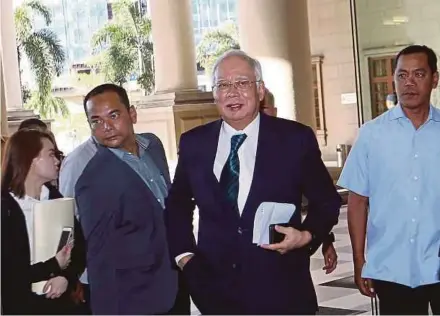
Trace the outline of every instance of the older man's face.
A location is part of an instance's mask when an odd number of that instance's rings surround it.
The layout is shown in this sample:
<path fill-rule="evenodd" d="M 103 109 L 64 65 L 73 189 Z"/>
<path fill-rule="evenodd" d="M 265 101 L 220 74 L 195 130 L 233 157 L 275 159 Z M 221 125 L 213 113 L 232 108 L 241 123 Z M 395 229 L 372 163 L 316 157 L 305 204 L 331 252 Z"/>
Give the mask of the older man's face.
<path fill-rule="evenodd" d="M 257 86 L 255 73 L 254 69 L 242 58 L 238 56 L 231 56 L 221 62 L 217 70 L 216 81 L 214 89 L 214 97 L 219 111 L 224 120 L 233 127 L 238 130 L 243 129 L 254 120 L 258 113 L 259 109 L 259 105 L 264 96 L 264 85 L 261 81 Z"/>

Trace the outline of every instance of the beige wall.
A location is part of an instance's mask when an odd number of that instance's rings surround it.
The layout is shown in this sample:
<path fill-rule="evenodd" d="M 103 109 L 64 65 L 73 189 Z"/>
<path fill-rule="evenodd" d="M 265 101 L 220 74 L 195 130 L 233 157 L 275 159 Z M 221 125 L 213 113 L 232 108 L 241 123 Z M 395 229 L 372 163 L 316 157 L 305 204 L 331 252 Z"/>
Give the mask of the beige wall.
<path fill-rule="evenodd" d="M 325 160 L 335 160 L 335 146 L 339 143 L 351 144 L 356 137 L 358 129 L 357 104 L 350 104 L 342 105 L 341 100 L 341 94 L 356 92 L 356 88 L 349 0 L 308 0 L 309 8 L 308 12 L 309 16 L 310 42 L 312 55 L 323 55 L 322 69 L 325 116 L 328 137 L 326 146 L 321 147 Z M 390 55 L 394 55 L 405 46 L 412 44 L 422 44 L 432 47 L 440 56 L 440 0 L 356 0 L 356 11 L 357 15 L 362 97 L 364 122 L 372 119 L 370 89 L 368 67 L 368 58 Z M 440 107 L 440 88 L 433 93 L 432 103 Z M 407 23 L 389 25 L 391 20 L 402 18 L 407 18 Z"/>
<path fill-rule="evenodd" d="M 408 45 L 413 44 L 422 44 L 431 47 L 440 56 L 440 0 L 389 0 L 385 1 L 375 0 L 356 0 L 359 36 L 359 49 L 361 66 L 364 113 L 365 120 L 371 119 L 370 93 L 370 89 L 367 64 L 368 65 L 368 57 L 373 57 L 396 54 L 399 50 Z M 437 89 L 434 93 L 432 102 L 440 107 L 440 89 Z M 402 18 L 407 18 L 407 23 L 396 24 L 395 23 Z"/>
<path fill-rule="evenodd" d="M 308 0 L 308 6 L 311 54 L 323 56 L 322 71 L 322 79 L 325 117 L 327 132 L 327 145 L 321 147 L 324 160 L 336 160 L 336 145 L 340 143 L 352 144 L 358 130 L 357 109 L 357 104 L 341 104 L 341 94 L 356 92 L 353 55 L 350 11 L 349 0 Z"/>

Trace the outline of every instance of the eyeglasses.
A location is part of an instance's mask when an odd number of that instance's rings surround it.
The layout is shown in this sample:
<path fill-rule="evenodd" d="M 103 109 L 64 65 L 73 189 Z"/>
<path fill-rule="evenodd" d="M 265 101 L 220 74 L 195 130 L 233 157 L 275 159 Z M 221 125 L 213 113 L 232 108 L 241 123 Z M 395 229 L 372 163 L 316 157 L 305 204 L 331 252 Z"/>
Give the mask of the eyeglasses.
<path fill-rule="evenodd" d="M 232 87 L 233 87 L 239 90 L 246 90 L 250 88 L 252 84 L 259 82 L 261 81 L 259 80 L 255 81 L 245 80 L 240 80 L 232 82 L 224 81 L 216 83 L 212 88 L 217 90 L 220 91 L 227 91 Z"/>

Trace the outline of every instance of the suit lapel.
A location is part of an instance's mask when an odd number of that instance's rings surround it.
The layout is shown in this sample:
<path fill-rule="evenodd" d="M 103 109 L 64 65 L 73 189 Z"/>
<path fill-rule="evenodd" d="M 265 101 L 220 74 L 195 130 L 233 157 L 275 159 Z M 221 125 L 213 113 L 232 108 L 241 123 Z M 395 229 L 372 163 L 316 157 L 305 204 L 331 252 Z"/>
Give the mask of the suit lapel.
<path fill-rule="evenodd" d="M 132 169 L 127 163 L 123 161 L 108 149 L 102 146 L 97 150 L 101 150 L 104 159 L 111 159 L 117 168 L 121 168 L 121 170 L 124 170 L 123 174 L 127 176 L 127 181 L 130 177 L 136 182 L 135 187 L 137 188 L 141 188 L 145 189 L 145 193 L 151 201 L 155 204 L 161 209 L 163 208 L 153 193 L 144 181 L 135 170 Z M 122 180 L 124 179 L 119 179 Z"/>
<path fill-rule="evenodd" d="M 252 220 L 255 212 L 259 205 L 259 202 L 265 191 L 265 186 L 271 177 L 273 165 L 270 164 L 271 157 L 274 153 L 273 144 L 274 139 L 271 135 L 270 118 L 265 115 L 260 115 L 260 122 L 255 164 L 252 181 L 249 193 L 241 216 L 243 217 L 252 215 Z"/>
<path fill-rule="evenodd" d="M 218 181 L 214 173 L 214 165 L 219 141 L 220 131 L 222 124 L 222 120 L 217 120 L 212 126 L 212 127 L 207 134 L 208 140 L 204 149 L 203 150 L 207 152 L 207 159 L 205 160 L 205 164 L 204 168 L 206 169 L 206 173 L 208 177 L 208 180 L 216 192 L 220 194 L 220 186 Z"/>
<path fill-rule="evenodd" d="M 170 175 L 167 162 L 166 161 L 164 162 L 162 158 L 164 158 L 159 156 L 160 152 L 159 151 L 153 143 L 148 140 L 149 141 L 148 145 L 144 146 L 145 154 L 149 156 L 159 171 L 161 176 L 161 178 L 164 182 L 166 188 L 169 190 L 171 183 Z M 145 139 L 146 137 L 143 135 L 137 135 Z"/>

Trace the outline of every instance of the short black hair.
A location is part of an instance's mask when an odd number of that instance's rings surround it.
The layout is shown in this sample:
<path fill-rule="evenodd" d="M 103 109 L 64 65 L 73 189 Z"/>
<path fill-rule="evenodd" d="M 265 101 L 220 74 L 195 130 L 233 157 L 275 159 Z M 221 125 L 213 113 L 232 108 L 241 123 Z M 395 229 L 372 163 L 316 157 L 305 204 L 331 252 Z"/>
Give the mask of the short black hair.
<path fill-rule="evenodd" d="M 130 108 L 130 104 L 128 96 L 126 90 L 122 87 L 115 84 L 110 83 L 106 83 L 95 87 L 89 92 L 87 94 L 84 99 L 83 104 L 85 113 L 87 114 L 87 109 L 86 105 L 89 99 L 97 95 L 99 95 L 106 92 L 115 92 L 119 97 L 120 101 L 124 104 L 128 111 Z"/>
<path fill-rule="evenodd" d="M 401 50 L 397 55 L 395 61 L 395 68 L 401 55 L 407 55 L 419 53 L 423 53 L 427 56 L 428 62 L 428 64 L 432 72 L 433 73 L 437 72 L 438 68 L 437 67 L 437 57 L 434 51 L 430 48 L 424 45 L 410 45 Z"/>
<path fill-rule="evenodd" d="M 21 122 L 18 128 L 18 130 L 27 129 L 31 129 L 36 127 L 44 129 L 46 129 L 48 128 L 47 124 L 40 120 L 41 119 L 33 118 L 29 118 L 31 119 L 27 119 Z"/>

